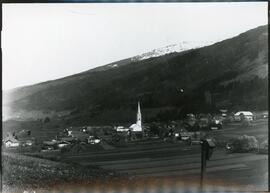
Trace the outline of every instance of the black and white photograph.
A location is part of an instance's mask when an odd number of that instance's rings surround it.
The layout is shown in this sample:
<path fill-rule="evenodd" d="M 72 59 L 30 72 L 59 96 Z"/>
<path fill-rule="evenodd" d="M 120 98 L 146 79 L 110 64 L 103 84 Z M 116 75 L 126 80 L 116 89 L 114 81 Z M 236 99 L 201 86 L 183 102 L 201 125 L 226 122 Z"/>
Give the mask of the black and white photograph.
<path fill-rule="evenodd" d="M 75 192 L 104 193 L 193 192 L 241 192 L 268 191 L 268 6 L 268 2 L 166 2 L 92 3 L 8 3 L 2 5 L 2 25 L 1 38 L 2 60 L 2 159 L 1 183 L 3 193 L 20 193 Z"/>

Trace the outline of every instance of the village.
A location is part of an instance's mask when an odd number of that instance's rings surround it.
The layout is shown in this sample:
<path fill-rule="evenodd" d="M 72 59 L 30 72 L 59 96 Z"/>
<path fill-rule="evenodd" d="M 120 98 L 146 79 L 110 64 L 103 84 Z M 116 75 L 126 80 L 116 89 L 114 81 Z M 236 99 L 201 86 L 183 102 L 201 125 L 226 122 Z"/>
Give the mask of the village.
<path fill-rule="evenodd" d="M 22 157 L 25 165 L 26 160 L 36 159 L 36 170 L 40 170 L 40 162 L 49 161 L 47 168 L 53 164 L 64 164 L 67 171 L 76 166 L 84 169 L 97 168 L 101 173 L 104 169 L 124 177 L 127 175 L 138 180 L 152 177 L 164 179 L 170 178 L 190 181 L 191 179 L 200 185 L 201 167 L 205 158 L 205 180 L 221 180 L 224 186 L 235 188 L 233 184 L 237 179 L 245 189 L 251 183 L 255 184 L 254 188 L 266 188 L 267 175 L 266 168 L 268 157 L 268 137 L 268 111 L 258 112 L 240 111 L 233 113 L 223 109 L 218 113 L 212 114 L 198 114 L 188 113 L 184 120 L 174 120 L 167 122 L 160 122 L 142 123 L 144 110 L 138 101 L 137 108 L 136 122 L 132 124 L 95 126 L 88 125 L 78 126 L 70 126 L 63 129 L 50 132 L 45 129 L 45 134 L 42 139 L 42 131 L 37 131 L 24 128 L 7 134 L 3 139 L 3 153 L 7 156 L 17 156 Z M 69 178 L 75 179 L 81 169 L 72 169 L 75 174 L 68 174 Z M 202 159 L 205 141 L 209 145 L 206 151 L 206 157 Z M 61 178 L 63 171 L 58 169 L 56 173 L 57 177 Z M 46 172 L 42 172 L 37 176 L 32 178 L 48 176 Z M 27 172 L 23 170 L 26 179 L 30 178 Z M 89 180 L 87 176 L 81 174 L 84 180 Z"/>
<path fill-rule="evenodd" d="M 14 150 L 18 149 L 22 150 L 30 148 L 30 151 L 39 151 L 40 153 L 53 152 L 68 152 L 75 144 L 80 146 L 93 146 L 94 150 L 97 144 L 103 148 L 100 149 L 113 149 L 122 145 L 128 142 L 145 141 L 145 140 L 160 139 L 164 142 L 170 143 L 178 142 L 182 142 L 186 145 L 200 144 L 200 141 L 211 134 L 211 132 L 218 130 L 222 130 L 224 125 L 228 123 L 240 123 L 245 127 L 249 127 L 254 120 L 261 119 L 268 119 L 268 112 L 262 112 L 255 115 L 251 112 L 247 111 L 240 111 L 236 113 L 230 113 L 226 110 L 220 110 L 220 114 L 210 115 L 212 114 L 197 114 L 195 115 L 191 113 L 187 114 L 185 120 L 175 120 L 165 124 L 156 122 L 150 123 L 142 123 L 142 117 L 140 104 L 138 101 L 136 123 L 129 126 L 128 125 L 106 126 L 89 126 L 89 125 L 69 127 L 64 129 L 56 134 L 55 137 L 50 140 L 46 140 L 37 142 L 36 137 L 31 134 L 31 130 L 23 130 L 11 133 L 7 133 L 7 135 L 3 137 L 3 146 L 5 151 Z M 33 148 L 38 144 L 39 144 L 39 148 Z"/>

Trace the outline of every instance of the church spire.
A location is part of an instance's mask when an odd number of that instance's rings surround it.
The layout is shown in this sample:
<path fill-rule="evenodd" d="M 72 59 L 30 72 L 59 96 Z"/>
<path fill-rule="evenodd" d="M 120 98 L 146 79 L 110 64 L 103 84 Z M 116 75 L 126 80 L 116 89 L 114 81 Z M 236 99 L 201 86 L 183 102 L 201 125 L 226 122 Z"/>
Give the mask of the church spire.
<path fill-rule="evenodd" d="M 140 102 L 138 102 L 137 117 L 136 124 L 132 124 L 130 127 L 131 131 L 137 132 L 141 132 L 143 131 L 142 126 L 142 120 L 141 122 L 142 118 L 141 115 Z"/>
<path fill-rule="evenodd" d="M 140 106 L 140 102 L 138 102 L 138 106 L 137 115 L 137 119 L 136 124 L 141 127 L 142 124 L 141 119 L 141 113 Z"/>

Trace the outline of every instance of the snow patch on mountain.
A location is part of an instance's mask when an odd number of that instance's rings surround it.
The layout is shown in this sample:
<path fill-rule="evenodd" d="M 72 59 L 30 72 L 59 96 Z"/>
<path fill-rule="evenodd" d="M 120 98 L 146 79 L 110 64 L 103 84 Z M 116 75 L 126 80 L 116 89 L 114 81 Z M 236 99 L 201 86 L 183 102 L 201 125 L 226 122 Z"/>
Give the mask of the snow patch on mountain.
<path fill-rule="evenodd" d="M 196 42 L 194 41 L 186 41 L 176 44 L 169 45 L 165 47 L 155 49 L 151 51 L 131 58 L 131 60 L 135 61 L 142 60 L 154 57 L 156 57 L 171 53 L 176 52 L 182 52 L 187 50 L 194 49 L 206 46 L 208 46 L 214 43 L 213 41 Z"/>
<path fill-rule="evenodd" d="M 108 65 L 112 68 L 114 68 L 118 67 L 118 64 L 117 64 Z"/>

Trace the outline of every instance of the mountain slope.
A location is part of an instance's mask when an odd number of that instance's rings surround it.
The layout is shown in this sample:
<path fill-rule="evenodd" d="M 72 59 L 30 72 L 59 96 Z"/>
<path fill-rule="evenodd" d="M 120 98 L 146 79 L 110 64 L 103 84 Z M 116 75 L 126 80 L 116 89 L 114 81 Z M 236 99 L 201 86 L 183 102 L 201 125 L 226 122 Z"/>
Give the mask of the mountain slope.
<path fill-rule="evenodd" d="M 112 66 L 117 64 L 117 68 L 101 67 L 61 79 L 16 89 L 4 94 L 5 106 L 9 108 L 10 112 L 53 111 L 72 111 L 71 116 L 74 120 L 79 120 L 85 122 L 127 122 L 134 119 L 134 109 L 139 99 L 142 103 L 145 119 L 152 120 L 165 114 L 169 115 L 167 108 L 172 108 L 171 115 L 176 116 L 189 111 L 205 111 L 220 108 L 226 108 L 234 110 L 241 109 L 265 109 L 267 104 L 268 60 L 268 35 L 267 26 L 262 26 L 243 33 L 236 37 L 205 47 L 177 53 L 173 53 L 141 60 L 128 59 L 108 64 Z M 206 105 L 205 94 L 210 93 L 210 105 Z M 183 93 L 178 91 L 184 89 Z"/>

